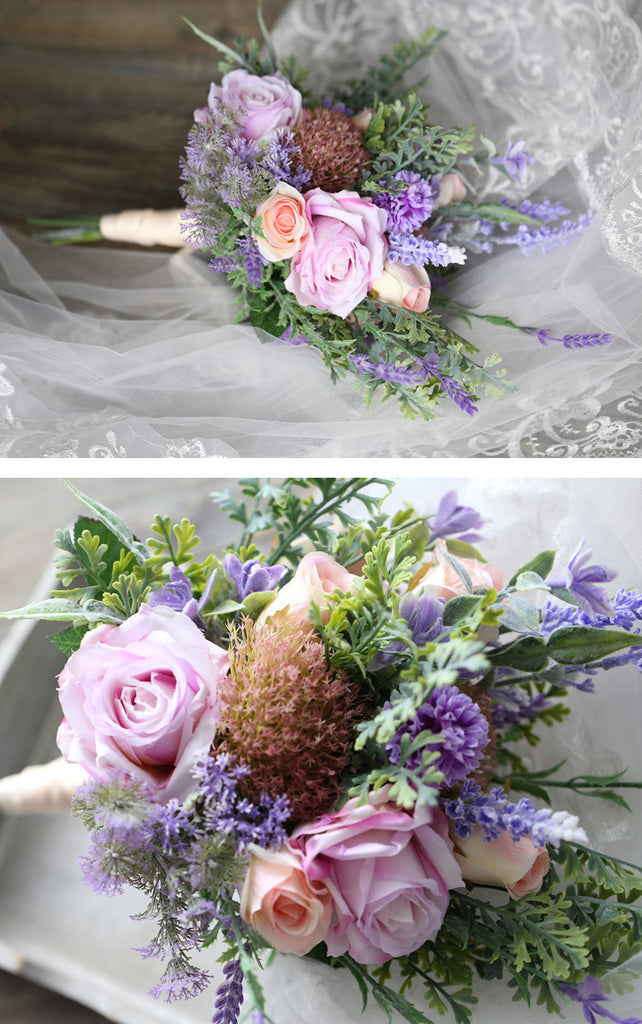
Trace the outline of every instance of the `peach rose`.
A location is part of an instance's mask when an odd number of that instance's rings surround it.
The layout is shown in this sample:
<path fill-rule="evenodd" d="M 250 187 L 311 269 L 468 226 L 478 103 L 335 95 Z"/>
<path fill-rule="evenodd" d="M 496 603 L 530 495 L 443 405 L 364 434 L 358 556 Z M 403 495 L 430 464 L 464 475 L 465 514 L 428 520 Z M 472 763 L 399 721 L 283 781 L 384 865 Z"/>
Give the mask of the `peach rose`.
<path fill-rule="evenodd" d="M 447 552 L 446 541 L 439 541 L 434 550 L 435 563 L 419 573 L 410 586 L 415 593 L 421 592 L 428 586 L 434 587 L 437 596 L 447 601 L 455 596 L 467 593 L 465 583 L 444 556 Z M 505 580 L 501 571 L 494 563 L 482 563 L 475 559 L 465 558 L 456 559 L 469 574 L 474 589 L 493 588 L 500 591 L 503 587 Z"/>
<path fill-rule="evenodd" d="M 496 840 L 483 841 L 481 826 L 476 826 L 468 839 L 454 838 L 455 846 L 454 853 L 461 869 L 463 879 L 474 884 L 504 885 L 513 900 L 528 894 L 538 892 L 549 867 L 549 855 L 545 847 L 535 845 L 530 837 L 523 837 L 514 843 L 507 831 L 502 831 Z"/>
<path fill-rule="evenodd" d="M 290 258 L 297 254 L 309 232 L 310 226 L 305 213 L 305 199 L 299 191 L 285 182 L 279 182 L 270 195 L 256 210 L 255 216 L 260 217 L 262 234 L 252 233 L 262 255 L 270 262 L 276 262 Z"/>
<path fill-rule="evenodd" d="M 355 577 L 328 555 L 314 551 L 304 556 L 291 580 L 277 593 L 275 598 L 263 611 L 256 622 L 259 627 L 276 613 L 284 611 L 287 617 L 299 626 L 307 625 L 309 619 L 309 609 L 313 603 L 320 606 L 324 623 L 330 616 L 330 606 L 327 598 L 334 590 L 349 591 Z"/>
<path fill-rule="evenodd" d="M 242 919 L 249 924 L 275 948 L 280 952 L 304 955 L 325 938 L 329 929 L 332 905 L 330 893 L 323 882 L 309 880 L 302 867 L 302 855 L 284 847 L 277 851 L 267 850 L 251 843 L 250 848 L 251 858 L 241 894 L 240 911 Z"/>
<path fill-rule="evenodd" d="M 428 308 L 431 291 L 429 277 L 424 267 L 415 265 L 410 266 L 386 260 L 384 266 L 382 275 L 371 284 L 373 297 L 391 306 L 407 309 L 417 313 L 425 312 Z"/>
<path fill-rule="evenodd" d="M 455 173 L 451 173 L 441 177 L 440 186 L 440 191 L 436 206 L 441 207 L 448 205 L 454 202 L 462 201 L 466 196 L 467 192 L 463 180 L 459 174 Z"/>

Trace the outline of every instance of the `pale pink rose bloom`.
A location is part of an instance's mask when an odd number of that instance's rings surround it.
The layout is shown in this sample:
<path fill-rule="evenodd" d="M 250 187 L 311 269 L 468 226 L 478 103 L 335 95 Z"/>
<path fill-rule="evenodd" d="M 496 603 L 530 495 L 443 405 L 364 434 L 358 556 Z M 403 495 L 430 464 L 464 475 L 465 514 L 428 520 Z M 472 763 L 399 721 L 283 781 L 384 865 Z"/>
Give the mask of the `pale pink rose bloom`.
<path fill-rule="evenodd" d="M 388 799 L 389 786 L 370 794 L 368 803 L 359 806 L 357 799 L 352 799 L 336 813 L 323 816 L 317 823 L 297 827 L 289 844 L 303 853 L 303 868 L 310 880 L 324 882 L 332 896 L 333 910 L 330 929 L 325 940 L 329 954 L 334 957 L 347 951 L 360 963 L 373 964 L 411 953 L 438 933 L 449 902 L 449 890 L 463 884 L 460 870 L 454 856 L 446 818 L 439 808 L 417 807 L 412 815 Z"/>
<path fill-rule="evenodd" d="M 217 702 L 217 684 L 230 669 L 226 651 L 207 640 L 189 617 L 168 607 L 143 605 L 138 612 L 118 626 L 101 625 L 84 635 L 80 648 L 69 658 L 59 677 L 59 697 L 64 716 L 56 740 L 66 760 L 82 765 L 91 777 L 105 783 L 120 773 L 149 784 L 158 800 L 184 799 L 195 785 L 189 771 L 195 760 L 208 754 L 220 715 Z"/>
<path fill-rule="evenodd" d="M 424 573 L 420 577 L 412 588 L 415 593 L 419 593 L 428 586 L 434 587 L 437 596 L 447 601 L 453 597 L 467 592 L 464 582 L 451 565 L 444 558 L 447 548 L 446 542 L 442 540 L 437 543 L 434 552 L 435 564 Z M 503 587 L 505 580 L 500 568 L 492 563 L 482 563 L 475 559 L 465 558 L 457 558 L 458 562 L 465 568 L 469 575 L 474 589 L 486 589 L 493 588 L 500 591 Z"/>
<path fill-rule="evenodd" d="M 254 75 L 243 69 L 238 69 L 225 74 L 219 86 L 212 82 L 208 96 L 208 106 L 214 110 L 219 102 L 224 106 L 240 106 L 243 112 L 241 135 L 249 140 L 257 141 L 269 138 L 280 128 L 294 128 L 300 119 L 302 108 L 302 94 L 279 73 L 268 76 Z"/>
<path fill-rule="evenodd" d="M 370 200 L 361 197 L 355 192 L 345 190 L 331 194 L 317 188 L 305 193 L 307 219 L 311 226 L 309 234 L 291 264 L 290 274 L 285 282 L 285 286 L 302 306 L 310 306 L 345 318 L 366 297 L 372 282 L 382 275 L 387 246 L 384 234 L 388 215 Z"/>
<path fill-rule="evenodd" d="M 301 854 L 284 847 L 275 852 L 250 844 L 251 857 L 241 895 L 240 910 L 241 918 L 280 952 L 304 955 L 325 938 L 329 927 L 332 903 L 330 895 L 324 883 L 308 879 L 302 867 Z"/>
<path fill-rule="evenodd" d="M 497 839 L 486 842 L 482 839 L 481 827 L 476 825 L 469 839 L 455 839 L 455 856 L 460 866 L 463 879 L 474 884 L 504 885 L 513 899 L 518 899 L 525 895 L 538 892 L 549 867 L 550 860 L 546 847 L 536 846 L 530 837 L 523 837 L 514 843 L 507 831 L 502 831 Z"/>
<path fill-rule="evenodd" d="M 425 312 L 428 308 L 431 291 L 429 277 L 424 267 L 416 265 L 410 266 L 386 260 L 382 275 L 371 283 L 371 290 L 374 298 L 391 306 L 407 309 L 417 313 Z"/>
<path fill-rule="evenodd" d="M 255 216 L 260 217 L 263 234 L 252 234 L 261 253 L 270 263 L 292 258 L 299 250 L 309 231 L 310 226 L 305 213 L 305 201 L 303 195 L 292 186 L 284 182 L 279 182 L 270 195 L 256 210 Z"/>
<path fill-rule="evenodd" d="M 309 623 L 309 610 L 313 603 L 320 607 L 322 620 L 326 623 L 330 617 L 331 611 L 328 596 L 336 590 L 348 593 L 355 577 L 330 556 L 320 552 L 309 552 L 300 562 L 293 577 L 283 588 L 278 591 L 274 599 L 262 612 L 256 622 L 259 627 L 276 613 L 284 611 L 290 621 L 299 626 Z"/>
<path fill-rule="evenodd" d="M 440 182 L 440 191 L 436 206 L 441 207 L 446 206 L 454 202 L 458 202 L 465 199 L 467 191 L 462 178 L 458 173 L 450 173 L 442 176 Z"/>

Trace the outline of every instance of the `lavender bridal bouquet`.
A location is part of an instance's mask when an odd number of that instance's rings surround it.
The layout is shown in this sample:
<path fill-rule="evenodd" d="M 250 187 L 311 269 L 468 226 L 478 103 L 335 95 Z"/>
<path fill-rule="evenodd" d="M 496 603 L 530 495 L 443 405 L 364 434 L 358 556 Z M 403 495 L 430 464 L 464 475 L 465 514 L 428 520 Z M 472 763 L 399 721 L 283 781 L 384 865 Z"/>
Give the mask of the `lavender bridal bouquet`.
<path fill-rule="evenodd" d="M 194 524 L 158 515 L 144 544 L 112 511 L 75 490 L 87 512 L 56 537 L 59 590 L 46 600 L 3 616 L 58 620 L 67 624 L 51 638 L 68 659 L 57 681 L 62 717 L 57 739 L 76 786 L 78 770 L 87 775 L 73 803 L 92 840 L 82 868 L 89 885 L 109 896 L 131 885 L 146 894 L 158 934 L 142 952 L 166 962 L 155 996 L 170 1000 L 191 997 L 210 984 L 210 973 L 192 964 L 191 951 L 214 945 L 223 967 L 213 1004 L 213 1024 L 236 1024 L 245 997 L 255 1024 L 277 1023 L 263 997 L 260 964 L 273 951 L 319 961 L 352 974 L 364 1000 L 416 1024 L 431 1024 L 446 1011 L 457 1024 L 471 1024 L 475 1010 L 474 978 L 508 984 L 515 998 L 558 1014 L 575 1001 L 591 1023 L 600 1014 L 622 1024 L 642 1024 L 641 1017 L 618 1018 L 598 979 L 642 950 L 642 869 L 594 849 L 578 817 L 551 804 L 560 788 L 627 807 L 622 790 L 642 785 L 618 774 L 565 776 L 563 757 L 532 771 L 524 760 L 524 748 L 570 714 L 566 694 L 599 686 L 603 674 L 628 661 L 642 670 L 642 593 L 609 587 L 616 572 L 592 560 L 582 541 L 556 572 L 554 550 L 536 552 L 520 567 L 490 564 L 476 547 L 484 521 L 450 492 L 427 518 L 410 506 L 389 516 L 380 509 L 386 480 L 294 479 L 283 482 L 241 481 L 241 499 L 223 491 L 213 496 L 239 533 L 224 552 L 199 552 Z"/>
<path fill-rule="evenodd" d="M 191 25 L 196 33 L 220 52 L 221 84 L 211 84 L 205 106 L 196 110 L 181 168 L 184 211 L 133 211 L 96 220 L 94 233 L 79 236 L 190 245 L 204 256 L 213 272 L 226 275 L 238 295 L 238 320 L 250 320 L 263 340 L 315 347 L 335 381 L 346 377 L 369 405 L 375 395 L 397 401 L 405 417 L 432 419 L 444 397 L 472 416 L 482 393 L 498 398 L 514 388 L 505 378 L 498 353 L 482 359 L 473 341 L 454 330 L 453 322 L 480 319 L 530 334 L 543 345 L 558 343 L 572 350 L 612 342 L 609 334 L 567 334 L 559 339 L 547 327 L 515 324 L 506 316 L 482 314 L 457 299 L 449 285 L 463 264 L 508 244 L 523 252 L 567 242 L 584 231 L 592 219 L 587 213 L 571 220 L 567 209 L 546 199 L 511 203 L 504 199 L 478 198 L 489 168 L 524 185 L 532 159 L 521 140 L 509 142 L 503 155 L 472 126 L 437 126 L 415 90 L 427 80 L 426 65 L 444 33 L 431 28 L 416 40 L 399 43 L 360 79 L 336 88 L 331 95 L 315 96 L 306 87 L 306 72 L 292 57 L 278 60 L 259 8 L 258 19 L 264 38 L 228 46 Z M 424 78 L 407 85 L 419 67 Z M 78 238 L 74 227 L 62 239 Z"/>

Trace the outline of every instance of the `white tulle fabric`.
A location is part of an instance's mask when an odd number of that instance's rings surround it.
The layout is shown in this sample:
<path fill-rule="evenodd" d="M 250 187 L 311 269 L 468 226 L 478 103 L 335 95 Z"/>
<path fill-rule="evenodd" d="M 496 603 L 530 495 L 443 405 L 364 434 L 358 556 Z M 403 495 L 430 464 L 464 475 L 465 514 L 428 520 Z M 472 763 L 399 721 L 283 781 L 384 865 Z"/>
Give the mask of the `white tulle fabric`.
<path fill-rule="evenodd" d="M 486 397 L 473 420 L 446 400 L 435 422 L 404 422 L 392 401 L 366 409 L 348 382 L 333 387 L 318 355 L 304 347 L 262 343 L 250 327 L 236 324 L 233 294 L 195 255 L 47 249 L 20 237 L 0 237 L 0 258 L 4 283 L 0 310 L 0 452 L 4 456 L 126 457 L 131 456 L 325 456 L 370 455 L 409 457 L 634 456 L 642 451 L 642 131 L 640 0 L 420 0 L 293 0 L 274 34 L 279 53 L 295 52 L 310 67 L 312 85 L 321 87 L 358 74 L 399 38 L 412 37 L 433 23 L 447 30 L 424 90 L 438 122 L 471 123 L 501 147 L 520 138 L 538 159 L 524 188 L 512 183 L 495 168 L 481 190 L 511 199 L 540 194 L 565 203 L 575 215 L 591 207 L 597 218 L 579 242 L 526 256 L 505 246 L 489 258 L 471 260 L 458 279 L 455 295 L 489 313 L 508 315 L 520 324 L 552 329 L 554 336 L 608 332 L 619 339 L 611 345 L 575 351 L 476 321 L 469 335 L 485 356 L 499 350 L 518 392 L 499 401 Z"/>

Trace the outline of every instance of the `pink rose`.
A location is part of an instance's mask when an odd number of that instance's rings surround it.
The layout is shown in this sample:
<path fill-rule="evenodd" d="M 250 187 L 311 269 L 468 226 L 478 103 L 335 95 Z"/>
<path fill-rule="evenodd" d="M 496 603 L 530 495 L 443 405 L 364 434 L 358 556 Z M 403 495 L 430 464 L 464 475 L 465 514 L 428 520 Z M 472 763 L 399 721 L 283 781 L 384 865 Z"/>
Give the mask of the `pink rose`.
<path fill-rule="evenodd" d="M 294 128 L 299 121 L 302 110 L 302 96 L 281 74 L 269 76 L 258 76 L 250 73 L 242 68 L 228 73 L 223 77 L 220 87 L 212 82 L 208 96 L 208 106 L 215 110 L 218 102 L 225 106 L 240 106 L 243 113 L 241 134 L 245 139 L 257 141 L 269 138 L 280 128 Z"/>
<path fill-rule="evenodd" d="M 194 786 L 189 771 L 195 760 L 207 754 L 215 734 L 219 713 L 216 694 L 218 681 L 229 671 L 227 652 L 207 640 L 188 616 L 164 606 L 145 606 L 119 626 L 101 625 L 84 635 L 80 648 L 72 654 L 59 676 L 59 698 L 65 717 L 58 731 L 57 742 L 66 760 L 82 765 L 89 774 L 100 781 L 109 781 L 119 771 L 151 785 L 160 800 L 185 798 Z"/>
<path fill-rule="evenodd" d="M 387 213 L 373 204 L 371 200 L 362 198 L 355 192 L 343 190 L 332 195 L 316 188 L 305 194 L 307 218 L 311 226 L 310 232 L 292 263 L 290 274 L 285 282 L 286 289 L 294 294 L 300 305 L 309 306 L 345 317 L 366 297 L 372 282 L 382 275 L 387 244 L 384 235 L 387 219 Z"/>
<path fill-rule="evenodd" d="M 411 589 L 416 593 L 420 592 L 428 586 L 434 587 L 437 596 L 447 601 L 454 596 L 467 593 L 465 583 L 444 556 L 447 552 L 446 542 L 442 540 L 437 543 L 434 552 L 435 563 L 417 576 L 416 581 L 411 584 Z M 475 559 L 465 558 L 456 558 L 469 574 L 474 589 L 492 588 L 502 590 L 505 580 L 501 571 L 494 563 L 482 563 Z"/>
<path fill-rule="evenodd" d="M 304 955 L 325 938 L 329 927 L 331 912 L 331 897 L 324 883 L 308 879 L 302 867 L 300 853 L 284 848 L 277 851 L 266 850 L 252 843 L 249 848 L 252 855 L 241 894 L 240 911 L 242 919 L 249 924 L 275 948 L 281 952 Z"/>
<path fill-rule="evenodd" d="M 425 312 L 428 308 L 431 291 L 429 278 L 424 266 L 410 266 L 386 260 L 382 275 L 371 283 L 371 288 L 374 298 L 391 306 L 404 308 L 419 313 Z"/>
<path fill-rule="evenodd" d="M 387 800 L 388 786 L 370 795 L 369 802 L 360 806 L 354 798 L 335 814 L 326 815 L 314 824 L 299 826 L 292 835 L 290 845 L 303 853 L 303 868 L 310 880 L 324 882 L 333 898 L 333 913 L 330 928 L 325 941 L 330 955 L 340 955 L 347 950 L 360 963 L 372 964 L 410 953 L 437 934 L 449 902 L 448 890 L 463 884 L 443 812 L 437 808 L 417 807 L 412 815 Z"/>
<path fill-rule="evenodd" d="M 502 831 L 497 839 L 486 842 L 482 839 L 481 827 L 476 825 L 469 839 L 455 839 L 455 856 L 460 866 L 463 879 L 474 884 L 504 885 L 513 899 L 518 899 L 527 894 L 538 892 L 549 867 L 549 856 L 545 847 L 537 847 L 528 836 L 514 842 L 506 831 Z"/>
<path fill-rule="evenodd" d="M 467 192 L 463 180 L 459 174 L 455 173 L 442 175 L 440 182 L 440 190 L 436 205 L 438 207 L 442 207 L 465 199 Z"/>
<path fill-rule="evenodd" d="M 309 608 L 314 603 L 321 608 L 323 621 L 327 622 L 331 613 L 328 597 L 334 590 L 349 591 L 355 577 L 328 555 L 320 552 L 310 552 L 301 560 L 293 577 L 276 595 L 274 599 L 263 611 L 257 621 L 257 625 L 261 625 L 278 612 L 285 611 L 287 618 L 300 627 L 309 623 Z"/>
<path fill-rule="evenodd" d="M 298 190 L 284 182 L 279 182 L 270 195 L 256 210 L 255 216 L 261 218 L 261 227 L 263 234 L 253 233 L 258 249 L 268 261 L 275 262 L 293 257 L 299 250 L 309 231 L 309 225 L 305 212 L 305 199 Z"/>

